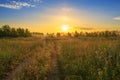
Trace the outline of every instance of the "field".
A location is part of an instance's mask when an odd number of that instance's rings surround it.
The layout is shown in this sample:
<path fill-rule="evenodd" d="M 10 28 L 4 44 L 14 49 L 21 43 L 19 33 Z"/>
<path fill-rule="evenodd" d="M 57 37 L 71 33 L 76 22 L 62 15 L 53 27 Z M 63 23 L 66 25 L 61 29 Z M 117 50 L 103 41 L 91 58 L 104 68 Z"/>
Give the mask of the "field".
<path fill-rule="evenodd" d="M 120 38 L 116 39 L 98 38 L 79 38 L 81 39 L 73 38 L 65 38 L 61 39 L 47 38 L 40 39 L 39 37 L 31 37 L 29 38 L 15 38 L 7 39 L 9 38 L 1 39 L 0 40 L 0 80 L 120 80 Z"/>

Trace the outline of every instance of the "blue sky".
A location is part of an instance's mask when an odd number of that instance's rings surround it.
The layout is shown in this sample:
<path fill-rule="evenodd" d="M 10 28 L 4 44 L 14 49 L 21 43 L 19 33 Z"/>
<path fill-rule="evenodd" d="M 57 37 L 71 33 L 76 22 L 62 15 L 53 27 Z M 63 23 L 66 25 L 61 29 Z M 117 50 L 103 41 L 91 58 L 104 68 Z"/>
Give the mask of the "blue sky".
<path fill-rule="evenodd" d="M 0 0 L 0 25 L 8 24 L 14 27 L 21 27 L 30 28 L 31 31 L 36 31 L 47 32 L 46 28 L 51 30 L 47 31 L 52 33 L 52 29 L 50 28 L 54 28 L 53 32 L 58 31 L 59 31 L 60 28 L 59 27 L 66 24 L 70 26 L 72 30 L 70 31 L 77 29 L 87 29 L 85 28 L 92 29 L 116 29 L 116 30 L 120 29 L 120 0 Z"/>

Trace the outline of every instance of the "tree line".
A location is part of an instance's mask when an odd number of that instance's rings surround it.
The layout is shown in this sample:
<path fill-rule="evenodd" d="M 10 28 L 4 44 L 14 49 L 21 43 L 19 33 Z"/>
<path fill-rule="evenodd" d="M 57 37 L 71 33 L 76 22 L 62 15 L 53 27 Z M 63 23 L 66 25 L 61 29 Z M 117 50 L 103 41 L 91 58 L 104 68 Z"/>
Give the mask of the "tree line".
<path fill-rule="evenodd" d="M 73 37 L 77 38 L 84 37 L 106 37 L 104 38 L 112 37 L 116 37 L 120 36 L 120 32 L 118 31 L 108 31 L 94 32 L 78 32 L 76 31 L 72 33 L 68 32 L 69 33 L 58 33 L 54 34 L 56 33 L 50 33 L 52 34 L 48 33 L 47 32 L 46 36 L 51 38 L 60 37 L 65 37 L 63 36 L 68 37 Z M 30 33 L 31 32 L 27 29 L 21 28 L 15 28 L 11 27 L 8 25 L 3 25 L 0 29 L 0 37 L 30 37 L 32 34 L 32 33 Z M 44 33 L 33 33 L 34 34 L 36 34 L 43 35 L 44 37 Z"/>
<path fill-rule="evenodd" d="M 118 31 L 106 31 L 92 32 L 78 32 L 76 31 L 72 33 L 68 32 L 69 33 L 56 33 L 56 35 L 54 34 L 50 34 L 48 35 L 47 33 L 47 36 L 53 37 L 57 36 L 55 37 L 65 37 L 63 36 L 69 37 L 73 37 L 77 38 L 84 37 L 102 37 L 106 38 L 113 37 L 119 37 L 120 36 L 120 32 Z"/>
<path fill-rule="evenodd" d="M 29 30 L 28 29 L 20 28 L 12 28 L 8 25 L 3 25 L 0 29 L 0 37 L 27 37 L 31 36 L 31 34 Z"/>
<path fill-rule="evenodd" d="M 75 30 L 74 37 L 106 37 L 104 38 L 111 37 L 116 37 L 120 36 L 119 32 L 120 33 L 119 31 L 108 31 L 94 32 L 83 32 L 85 33 L 81 32 L 79 33 L 76 31 Z"/>

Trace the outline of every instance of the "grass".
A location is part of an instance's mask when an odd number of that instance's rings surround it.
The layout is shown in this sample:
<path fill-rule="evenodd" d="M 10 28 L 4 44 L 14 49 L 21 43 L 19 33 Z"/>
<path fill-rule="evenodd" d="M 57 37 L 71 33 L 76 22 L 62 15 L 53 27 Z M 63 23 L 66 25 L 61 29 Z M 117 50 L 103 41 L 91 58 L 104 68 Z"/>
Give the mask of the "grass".
<path fill-rule="evenodd" d="M 82 39 L 81 37 L 80 39 L 72 38 L 66 39 L 68 38 L 62 39 L 54 39 L 52 38 L 40 39 L 37 37 L 31 37 L 29 38 L 25 38 L 5 39 L 0 39 L 0 80 L 50 80 L 56 80 L 54 75 L 57 75 L 57 79 L 62 80 L 120 80 L 120 40 L 118 39 L 114 39 L 90 38 Z"/>
<path fill-rule="evenodd" d="M 66 40 L 62 42 L 62 51 L 59 59 L 60 67 L 59 66 L 61 74 L 64 74 L 60 76 L 61 80 L 119 80 L 120 78 L 120 73 L 119 75 L 120 69 L 120 49 L 119 51 L 120 46 L 119 41 L 115 41 L 101 40 L 86 40 L 88 41 L 80 40 Z"/>

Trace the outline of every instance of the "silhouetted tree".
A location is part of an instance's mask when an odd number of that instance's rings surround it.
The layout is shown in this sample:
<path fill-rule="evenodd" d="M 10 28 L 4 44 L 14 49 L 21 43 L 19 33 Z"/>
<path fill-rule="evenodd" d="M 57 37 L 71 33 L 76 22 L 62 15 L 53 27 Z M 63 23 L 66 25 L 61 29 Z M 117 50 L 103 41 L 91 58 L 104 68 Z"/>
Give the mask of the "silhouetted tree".
<path fill-rule="evenodd" d="M 0 27 L 0 37 L 2 37 L 3 33 L 2 29 Z"/>
<path fill-rule="evenodd" d="M 6 25 L 2 26 L 2 28 L 3 34 L 1 35 L 6 36 L 10 36 L 10 29 L 11 29 L 9 25 Z"/>
<path fill-rule="evenodd" d="M 88 32 L 82 33 L 84 32 L 77 33 L 79 32 L 75 31 L 74 36 L 74 37 L 78 37 L 76 38 L 81 37 L 106 37 L 104 38 L 113 37 L 118 37 L 120 34 L 118 31 L 108 31 L 94 32 Z"/>
<path fill-rule="evenodd" d="M 61 33 L 57 33 L 56 35 L 57 37 L 61 37 Z"/>
<path fill-rule="evenodd" d="M 30 36 L 31 36 L 31 34 L 29 30 L 27 28 L 25 31 L 25 37 Z"/>
<path fill-rule="evenodd" d="M 116 31 L 112 31 L 111 35 L 114 37 L 118 36 L 118 32 Z"/>
<path fill-rule="evenodd" d="M 78 38 L 79 37 L 79 33 L 76 31 L 75 30 L 74 37 Z"/>
<path fill-rule="evenodd" d="M 72 34 L 68 32 L 67 35 L 68 33 L 68 37 L 72 37 Z"/>
<path fill-rule="evenodd" d="M 82 32 L 80 32 L 79 36 L 83 37 L 84 35 L 84 33 Z"/>
<path fill-rule="evenodd" d="M 23 28 L 18 28 L 17 31 L 18 36 L 23 37 L 25 37 L 25 32 Z"/>
<path fill-rule="evenodd" d="M 17 37 L 18 36 L 17 32 L 15 28 L 11 28 L 11 34 L 10 32 L 11 37 Z"/>
<path fill-rule="evenodd" d="M 28 29 L 18 28 L 17 29 L 13 28 L 12 28 L 8 25 L 4 25 L 4 27 L 3 25 L 1 29 L 0 27 L 0 37 L 27 37 L 31 36 L 31 34 Z"/>

